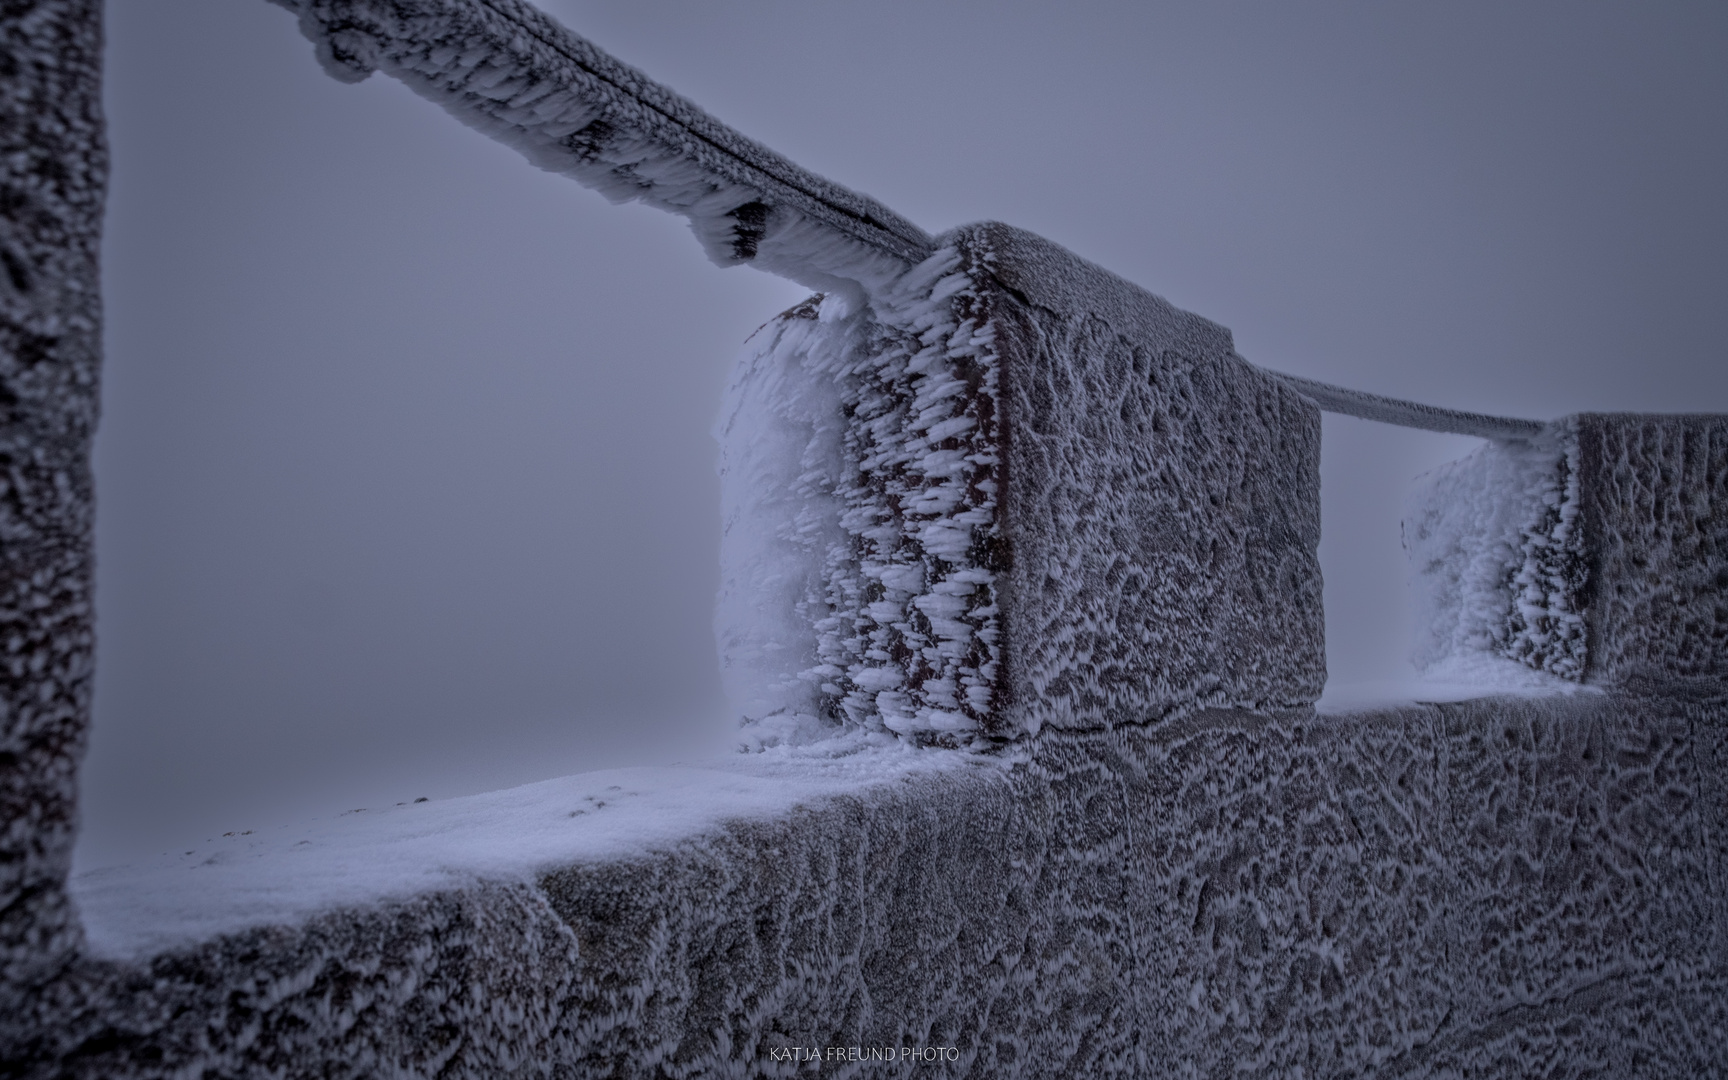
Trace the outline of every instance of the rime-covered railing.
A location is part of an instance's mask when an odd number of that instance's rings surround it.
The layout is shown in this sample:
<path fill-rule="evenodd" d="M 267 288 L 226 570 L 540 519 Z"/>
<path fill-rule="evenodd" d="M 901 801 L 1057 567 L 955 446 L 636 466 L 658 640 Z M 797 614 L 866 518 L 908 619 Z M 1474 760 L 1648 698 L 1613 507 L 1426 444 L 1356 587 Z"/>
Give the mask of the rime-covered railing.
<path fill-rule="evenodd" d="M 640 201 L 685 216 L 709 257 L 722 266 L 747 262 L 820 290 L 854 281 L 870 292 L 933 253 L 933 237 L 881 203 L 817 176 L 720 122 L 686 99 L 621 62 L 522 0 L 271 0 L 296 12 L 326 69 L 339 80 L 358 81 L 378 69 L 397 77 L 471 126 L 516 147 L 538 166 L 567 175 L 617 201 Z M 1449 410 L 1271 372 L 1324 410 L 1401 426 L 1501 440 L 1530 438 L 1542 431 L 1542 422 Z"/>
<path fill-rule="evenodd" d="M 1518 418 L 1508 418 L 1442 408 L 1350 389 L 1280 372 L 1272 373 L 1314 401 L 1322 410 L 1405 427 L 1500 440 L 1533 438 L 1546 427 L 1542 422 Z"/>

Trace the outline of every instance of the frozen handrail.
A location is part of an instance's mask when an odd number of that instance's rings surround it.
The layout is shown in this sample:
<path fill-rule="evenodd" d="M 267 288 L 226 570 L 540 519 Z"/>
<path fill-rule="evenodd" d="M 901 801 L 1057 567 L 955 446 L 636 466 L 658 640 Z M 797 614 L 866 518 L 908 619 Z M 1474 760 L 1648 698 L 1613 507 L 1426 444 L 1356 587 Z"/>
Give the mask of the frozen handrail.
<path fill-rule="evenodd" d="M 1405 427 L 1498 440 L 1529 439 L 1541 432 L 1546 425 L 1540 421 L 1496 416 L 1442 408 L 1341 387 L 1297 376 L 1268 370 L 1272 374 L 1312 400 L 1323 410 L 1364 419 Z"/>
<path fill-rule="evenodd" d="M 295 12 L 328 72 L 348 82 L 383 69 L 471 126 L 518 149 L 541 167 L 570 176 L 616 201 L 640 201 L 685 216 L 711 259 L 723 265 L 746 262 L 819 289 L 847 279 L 866 285 L 888 280 L 934 251 L 932 236 L 877 201 L 815 175 L 710 116 L 691 102 L 609 55 L 523 0 L 271 0 Z M 1423 405 L 1272 372 L 1324 410 L 1406 427 L 1504 440 L 1530 438 L 1544 428 L 1538 421 L 1490 416 Z"/>
<path fill-rule="evenodd" d="M 378 69 L 398 78 L 469 125 L 520 150 L 537 165 L 567 175 L 617 201 L 639 201 L 686 216 L 712 259 L 723 264 L 757 260 L 764 243 L 790 249 L 767 261 L 769 269 L 799 278 L 793 263 L 809 253 L 809 222 L 831 237 L 835 233 L 899 264 L 918 263 L 935 248 L 930 235 L 876 201 L 820 178 L 711 117 L 696 105 L 616 59 L 522 0 L 271 0 L 297 13 L 327 72 L 344 81 L 358 81 Z M 833 272 L 819 264 L 806 278 Z"/>

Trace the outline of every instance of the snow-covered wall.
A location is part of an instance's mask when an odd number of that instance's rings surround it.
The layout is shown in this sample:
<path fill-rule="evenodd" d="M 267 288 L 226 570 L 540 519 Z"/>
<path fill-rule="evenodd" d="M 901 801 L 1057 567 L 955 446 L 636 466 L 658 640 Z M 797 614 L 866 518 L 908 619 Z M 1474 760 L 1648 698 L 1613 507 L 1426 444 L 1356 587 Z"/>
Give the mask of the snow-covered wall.
<path fill-rule="evenodd" d="M 921 597 L 992 595 L 997 612 L 963 611 L 976 638 L 998 630 L 993 708 L 1019 726 L 945 750 L 916 712 L 755 725 L 760 749 L 699 779 L 705 813 L 681 818 L 653 791 L 506 793 L 443 809 L 397 807 L 384 832 L 194 854 L 186 865 L 115 873 L 79 886 L 92 947 L 56 961 L 0 1023 L 0 1058 L 16 1076 L 851 1076 L 893 1066 L 949 1076 L 1335 1076 L 1712 1075 L 1728 1068 L 1728 687 L 1720 676 L 1720 420 L 1578 417 L 1551 444 L 1493 450 L 1446 475 L 1473 529 L 1432 527 L 1430 559 L 1458 563 L 1438 580 L 1507 590 L 1502 613 L 1541 598 L 1509 593 L 1583 544 L 1590 648 L 1609 641 L 1602 691 L 1320 713 L 1307 700 L 1321 678 L 1312 555 L 1314 410 L 1230 355 L 1226 336 L 1029 235 L 984 225 L 954 235 L 885 302 L 811 301 L 771 324 L 734 386 L 729 424 L 769 433 L 764 442 L 729 434 L 728 520 L 735 606 L 802 637 L 790 662 L 759 647 L 756 671 L 820 662 L 833 582 L 881 581 L 865 602 L 931 614 Z M 870 446 L 901 454 L 901 471 L 857 469 Z M 145 924 L 166 883 L 177 932 Z M 962 634 L 928 619 L 937 658 Z M 968 443 L 914 446 L 940 424 Z M 760 692 L 829 693 L 797 678 Z"/>
<path fill-rule="evenodd" d="M 1586 414 L 1577 418 L 1580 504 L 1587 564 L 1597 578 L 1587 607 L 1590 642 L 1589 677 L 1604 683 L 1654 673 L 1685 677 L 1728 678 L 1728 417 Z"/>
<path fill-rule="evenodd" d="M 30 996 L 55 976 L 81 943 L 77 920 L 63 892 L 77 820 L 75 779 L 89 719 L 93 643 L 90 443 L 96 418 L 100 331 L 97 257 L 108 161 L 100 110 L 100 0 L 46 0 L 0 6 L 0 304 L 0 823 L 0 1019 L 25 1015 Z"/>
<path fill-rule="evenodd" d="M 1318 565 L 1320 420 L 1316 405 L 1235 354 L 1229 330 L 1178 308 L 1028 232 L 987 224 L 972 239 L 1003 362 L 1007 469 L 1001 517 L 1008 547 L 1006 708 L 1014 730 L 1085 729 L 1171 718 L 1202 706 L 1273 710 L 1312 704 L 1325 683 L 1321 579 Z"/>
<path fill-rule="evenodd" d="M 735 376 L 721 424 L 724 529 L 719 630 L 726 683 L 757 739 L 816 738 L 827 725 L 863 726 L 948 745 L 999 744 L 1050 728 L 1097 729 L 1219 707 L 1278 709 L 1312 704 L 1324 684 L 1318 541 L 1319 410 L 1303 396 L 1235 355 L 1228 330 L 1186 312 L 1034 235 L 997 223 L 947 233 L 932 256 L 862 302 L 842 294 L 815 298 L 766 325 Z"/>
<path fill-rule="evenodd" d="M 547 866 L 528 878 L 490 878 L 243 929 L 136 960 L 82 960 L 54 987 L 55 1024 L 42 1030 L 15 1075 L 100 1078 L 205 1075 L 372 1077 L 876 1075 L 885 1049 L 904 1070 L 916 1050 L 923 1075 L 991 1078 L 1099 1076 L 1709 1076 L 1728 1068 L 1728 923 L 1723 917 L 1728 700 L 1633 692 L 1398 707 L 1340 715 L 1202 710 L 1170 723 L 1100 732 L 1044 731 L 1018 761 L 899 774 L 765 816 L 753 814 L 633 853 Z"/>

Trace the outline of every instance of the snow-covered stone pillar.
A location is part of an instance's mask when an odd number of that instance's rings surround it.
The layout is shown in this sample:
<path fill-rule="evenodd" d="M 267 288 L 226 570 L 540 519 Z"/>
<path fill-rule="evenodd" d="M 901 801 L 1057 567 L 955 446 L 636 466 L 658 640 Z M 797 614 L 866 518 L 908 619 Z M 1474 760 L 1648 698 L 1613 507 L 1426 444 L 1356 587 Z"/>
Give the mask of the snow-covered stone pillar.
<path fill-rule="evenodd" d="M 1553 422 L 1537 439 L 1496 442 L 1423 478 L 1405 522 L 1405 539 L 1423 612 L 1416 660 L 1426 668 L 1469 662 L 1474 656 L 1503 656 L 1568 680 L 1617 685 L 1629 679 L 1724 678 L 1728 672 L 1728 417 L 1717 415 L 1582 414 Z"/>
<path fill-rule="evenodd" d="M 519 0 L 274 0 L 293 11 L 329 73 L 353 81 L 382 70 L 527 158 L 618 200 L 638 200 L 686 217 L 708 256 L 721 265 L 749 264 L 811 286 L 821 294 L 765 327 L 733 387 L 722 426 L 727 524 L 719 630 L 727 685 L 759 742 L 830 736 L 837 725 L 950 745 L 1008 742 L 1050 727 L 1088 729 L 1155 720 L 1202 707 L 1279 708 L 1311 704 L 1324 682 L 1317 544 L 1318 409 L 1306 391 L 1237 357 L 1228 332 L 1027 233 L 992 224 L 932 237 L 876 201 L 814 175 L 728 127 Z"/>
<path fill-rule="evenodd" d="M 0 1015 L 9 1025 L 26 1021 L 37 987 L 60 972 L 82 939 L 64 889 L 76 824 L 75 771 L 84 747 L 90 700 L 92 661 L 90 443 L 96 417 L 100 319 L 97 261 L 107 164 L 100 104 L 100 0 L 41 0 L 0 6 L 0 243 L 0 821 Z"/>
<path fill-rule="evenodd" d="M 734 380 L 721 421 L 724 530 L 719 628 L 725 682 L 755 737 L 765 742 L 830 734 L 834 725 L 879 729 L 947 746 L 1011 740 L 1049 729 L 1093 729 L 1156 721 L 1202 708 L 1284 709 L 1312 704 L 1324 683 L 1318 504 L 1319 411 L 1309 399 L 1235 355 L 1228 330 L 1174 306 L 1034 235 L 1001 224 L 979 224 L 940 237 L 937 251 L 886 289 L 813 298 L 765 326 Z"/>

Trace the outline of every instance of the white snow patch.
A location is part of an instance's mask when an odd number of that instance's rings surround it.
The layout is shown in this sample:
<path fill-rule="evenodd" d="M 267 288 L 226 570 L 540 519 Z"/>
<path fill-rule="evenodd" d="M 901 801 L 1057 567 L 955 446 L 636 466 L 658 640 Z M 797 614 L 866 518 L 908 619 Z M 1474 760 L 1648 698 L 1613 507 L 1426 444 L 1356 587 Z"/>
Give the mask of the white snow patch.
<path fill-rule="evenodd" d="M 1467 653 L 1443 658 L 1421 674 L 1404 679 L 1341 683 L 1329 681 L 1315 708 L 1322 715 L 1334 715 L 1422 703 L 1443 703 L 1504 696 L 1533 697 L 1603 692 L 1598 689 L 1530 668 L 1514 660 L 1487 653 Z"/>
<path fill-rule="evenodd" d="M 747 736 L 765 745 L 787 737 L 798 743 L 845 729 L 884 731 L 957 746 L 975 740 L 990 712 L 999 660 L 995 574 L 981 553 L 995 535 L 1000 463 L 996 428 L 998 359 L 977 327 L 976 294 L 956 248 L 949 246 L 864 297 L 834 293 L 797 306 L 760 330 L 735 371 L 715 433 L 722 450 L 722 584 L 715 618 L 724 686 L 742 719 L 753 722 Z"/>
<path fill-rule="evenodd" d="M 696 844 L 727 821 L 779 816 L 797 806 L 945 770 L 1004 767 L 1005 759 L 988 759 L 958 751 L 919 749 L 885 734 L 856 732 L 813 748 L 784 747 L 687 766 L 643 767 L 598 771 L 462 798 L 353 810 L 331 818 L 275 829 L 233 834 L 182 847 L 149 861 L 88 871 L 70 879 L 71 892 L 82 913 L 90 950 L 98 956 L 131 960 L 253 927 L 297 922 L 336 908 L 372 904 L 489 879 L 529 880 L 539 870 L 630 857 L 675 845 Z"/>

